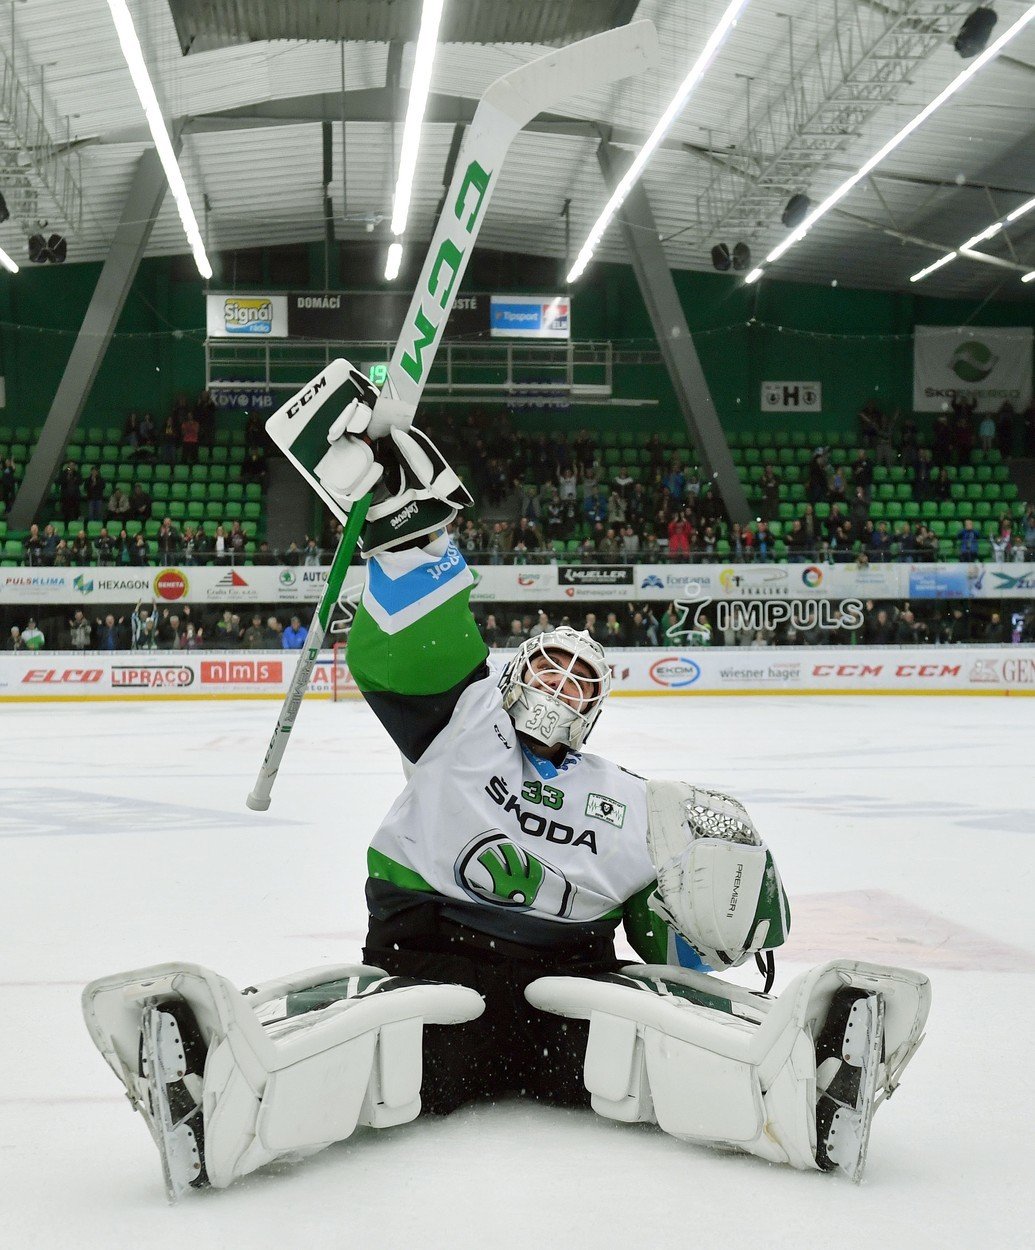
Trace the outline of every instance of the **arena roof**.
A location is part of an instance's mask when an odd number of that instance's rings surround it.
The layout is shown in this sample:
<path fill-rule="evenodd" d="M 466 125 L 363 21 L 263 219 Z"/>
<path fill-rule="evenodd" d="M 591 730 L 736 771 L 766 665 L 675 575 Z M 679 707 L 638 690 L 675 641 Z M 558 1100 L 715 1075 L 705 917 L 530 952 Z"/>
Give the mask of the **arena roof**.
<path fill-rule="evenodd" d="M 211 252 L 323 238 L 323 121 L 332 126 L 333 173 L 330 190 L 337 239 L 388 239 L 394 167 L 412 62 L 416 0 L 337 4 L 306 0 L 129 0 L 166 119 L 182 126 L 181 166 Z M 780 208 L 795 191 L 821 200 L 964 67 L 950 40 L 974 4 L 934 0 L 754 0 L 646 172 L 645 183 L 672 268 L 711 270 L 711 244 L 746 241 L 757 259 L 785 237 Z M 637 17 L 655 21 L 663 50 L 660 70 L 596 95 L 572 98 L 557 115 L 542 116 L 513 146 L 479 241 L 482 247 L 565 258 L 564 204 L 570 200 L 570 248 L 576 251 L 607 198 L 595 154 L 601 135 L 632 149 L 647 135 L 726 5 L 726 0 L 554 0 L 548 3 L 447 0 L 446 36 L 437 57 L 410 213 L 409 243 L 430 238 L 455 129 L 470 118 L 479 95 L 495 77 L 553 44 Z M 1035 27 L 1035 22 L 769 271 L 777 279 L 974 298 L 1033 298 L 1035 284 L 1019 285 L 1020 267 L 1035 268 L 1035 212 L 983 246 L 1001 265 L 960 259 L 911 288 L 908 277 L 949 249 L 1035 195 Z M 0 114 L 0 187 L 12 214 L 0 228 L 0 244 L 22 263 L 38 221 L 67 236 L 69 262 L 104 258 L 119 218 L 137 158 L 151 143 L 105 0 L 35 0 L 14 6 L 0 39 L 7 58 Z M 147 249 L 152 256 L 188 250 L 171 197 L 167 197 Z M 605 261 L 627 260 L 619 229 L 612 225 L 596 255 Z M 1018 0 L 998 0 L 999 32 L 1029 7 Z"/>

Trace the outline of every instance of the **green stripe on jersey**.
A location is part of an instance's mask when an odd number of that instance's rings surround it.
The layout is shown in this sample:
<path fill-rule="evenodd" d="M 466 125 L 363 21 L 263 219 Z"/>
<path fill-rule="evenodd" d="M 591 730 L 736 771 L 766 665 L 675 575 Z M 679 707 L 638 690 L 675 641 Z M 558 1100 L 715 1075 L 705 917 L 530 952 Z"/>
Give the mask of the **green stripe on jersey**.
<path fill-rule="evenodd" d="M 391 859 L 371 846 L 367 856 L 368 875 L 372 878 L 386 881 L 401 888 L 417 891 L 437 893 L 420 875 L 413 870 Z"/>
<path fill-rule="evenodd" d="M 361 601 L 349 635 L 347 653 L 348 667 L 360 690 L 374 692 L 388 691 L 405 695 L 439 694 L 452 688 L 484 661 L 488 653 L 469 608 L 467 591 L 449 599 L 410 626 L 392 635 L 382 632 Z"/>

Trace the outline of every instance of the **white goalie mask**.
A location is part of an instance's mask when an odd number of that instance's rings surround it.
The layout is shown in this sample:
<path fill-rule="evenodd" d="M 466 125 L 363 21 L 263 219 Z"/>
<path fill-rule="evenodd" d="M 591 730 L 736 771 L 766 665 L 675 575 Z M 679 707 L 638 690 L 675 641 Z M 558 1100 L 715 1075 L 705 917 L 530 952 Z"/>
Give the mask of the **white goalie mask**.
<path fill-rule="evenodd" d="M 517 731 L 549 747 L 561 745 L 579 751 L 595 723 L 611 685 L 611 671 L 601 647 L 585 632 L 564 626 L 525 640 L 505 668 L 500 682 L 504 708 L 510 716 Z"/>

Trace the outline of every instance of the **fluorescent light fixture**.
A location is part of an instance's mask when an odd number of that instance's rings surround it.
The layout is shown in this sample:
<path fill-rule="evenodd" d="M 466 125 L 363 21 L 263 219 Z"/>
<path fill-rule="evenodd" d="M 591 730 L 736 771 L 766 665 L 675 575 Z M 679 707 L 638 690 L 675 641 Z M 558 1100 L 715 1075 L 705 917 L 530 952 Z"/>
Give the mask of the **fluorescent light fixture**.
<path fill-rule="evenodd" d="M 126 0 L 107 0 L 118 35 L 122 51 L 143 109 L 164 171 L 197 267 L 203 278 L 212 278 L 212 269 L 206 254 L 200 231 L 148 71 Z"/>
<path fill-rule="evenodd" d="M 403 134 L 391 225 L 392 232 L 398 236 L 405 231 L 418 152 L 421 128 L 428 98 L 444 0 L 424 0 L 416 49 L 416 55 Z"/>
<path fill-rule="evenodd" d="M 916 282 L 921 280 L 931 273 L 954 260 L 957 256 L 957 251 L 952 251 L 945 255 L 935 262 L 910 277 L 910 282 Z"/>
<path fill-rule="evenodd" d="M 1021 280 L 1024 284 L 1035 280 L 1035 269 L 1022 276 Z"/>
<path fill-rule="evenodd" d="M 795 244 L 800 241 L 811 227 L 843 198 L 859 182 L 946 102 L 961 89 L 1018 34 L 1035 18 L 1035 4 L 1031 4 L 1022 15 L 963 70 L 952 81 L 857 170 L 809 213 L 798 230 L 784 240 L 765 257 L 766 263 L 773 263 Z M 746 276 L 745 283 L 757 280 L 754 276 L 757 270 Z"/>
<path fill-rule="evenodd" d="M 19 272 L 20 267 L 3 248 L 0 248 L 0 264 L 13 274 Z"/>
<path fill-rule="evenodd" d="M 567 277 L 567 282 L 574 282 L 581 276 L 617 211 L 640 176 L 658 146 L 679 115 L 693 89 L 704 75 L 741 13 L 750 0 L 732 0 L 706 42 L 705 46 L 650 135 L 638 152 L 594 224 Z"/>
<path fill-rule="evenodd" d="M 1025 214 L 1035 208 L 1035 196 L 1012 211 L 1005 219 L 1007 223 L 1012 222 Z"/>
<path fill-rule="evenodd" d="M 398 242 L 393 242 L 389 246 L 384 276 L 386 280 L 393 281 L 399 274 L 403 252 L 402 244 Z"/>

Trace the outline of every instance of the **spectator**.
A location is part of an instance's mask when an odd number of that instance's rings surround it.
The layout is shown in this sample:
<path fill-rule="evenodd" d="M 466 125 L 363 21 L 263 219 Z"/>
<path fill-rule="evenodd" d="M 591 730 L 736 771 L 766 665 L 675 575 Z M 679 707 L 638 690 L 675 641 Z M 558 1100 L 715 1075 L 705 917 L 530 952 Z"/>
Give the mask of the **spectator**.
<path fill-rule="evenodd" d="M 217 565 L 227 565 L 230 561 L 230 550 L 224 525 L 219 524 L 216 529 L 212 544 L 213 563 Z"/>
<path fill-rule="evenodd" d="M 281 640 L 282 648 L 301 650 L 304 645 L 307 631 L 302 627 L 300 619 L 297 615 L 292 615 L 290 625 L 284 629 Z"/>
<path fill-rule="evenodd" d="M 607 500 L 607 524 L 619 528 L 626 522 L 626 505 L 624 497 L 620 492 L 612 490 Z"/>
<path fill-rule="evenodd" d="M 584 496 L 583 503 L 583 511 L 586 522 L 590 525 L 605 522 L 607 514 L 607 501 L 594 491 L 589 491 L 587 487 L 587 492 Z"/>
<path fill-rule="evenodd" d="M 196 416 L 193 412 L 188 414 L 182 424 L 180 431 L 181 459 L 184 464 L 196 464 L 198 457 L 198 449 L 201 430 Z"/>
<path fill-rule="evenodd" d="M 155 454 L 155 444 L 157 431 L 153 415 L 149 412 L 145 412 L 140 422 L 139 433 L 138 452 L 153 461 Z"/>
<path fill-rule="evenodd" d="M 131 411 L 127 417 L 124 426 L 122 441 L 124 445 L 134 451 L 136 450 L 140 443 L 140 423 L 138 415 L 135 411 Z"/>
<path fill-rule="evenodd" d="M 635 483 L 626 466 L 621 465 L 612 481 L 611 494 L 612 500 L 616 495 L 622 500 L 623 506 L 627 504 Z"/>
<path fill-rule="evenodd" d="M 761 519 L 757 524 L 755 532 L 755 546 L 758 560 L 767 561 L 772 559 L 774 553 L 775 541 L 766 519 Z"/>
<path fill-rule="evenodd" d="M 686 477 L 681 462 L 678 458 L 673 458 L 670 463 L 669 469 L 663 480 L 663 485 L 677 506 L 683 501 L 686 483 Z"/>
<path fill-rule="evenodd" d="M 847 503 L 847 477 L 844 467 L 840 464 L 832 467 L 828 480 L 828 498 L 831 503 Z"/>
<path fill-rule="evenodd" d="M 192 411 L 193 420 L 198 424 L 199 443 L 211 447 L 214 443 L 216 419 L 216 408 L 209 391 L 205 390 L 200 393 Z"/>
<path fill-rule="evenodd" d="M 931 477 L 934 468 L 930 449 L 925 447 L 919 449 L 914 469 L 913 494 L 920 503 L 934 497 L 931 492 Z"/>
<path fill-rule="evenodd" d="M 178 650 L 181 646 L 181 623 L 178 614 L 170 613 L 169 608 L 164 608 L 157 629 L 158 646 L 162 649 Z"/>
<path fill-rule="evenodd" d="M 522 645 L 527 636 L 524 631 L 522 621 L 515 617 L 511 622 L 510 628 L 510 632 L 503 645 L 509 649 L 514 649 Z"/>
<path fill-rule="evenodd" d="M 970 641 L 970 634 L 969 621 L 961 607 L 957 606 L 951 609 L 949 618 L 943 622 L 942 633 L 943 641 L 950 644 L 965 643 Z"/>
<path fill-rule="evenodd" d="M 528 637 L 535 637 L 550 631 L 554 628 L 547 615 L 543 609 L 539 609 L 537 613 L 537 619 L 535 623 L 528 632 Z"/>
<path fill-rule="evenodd" d="M 109 566 L 114 563 L 115 551 L 115 543 L 106 526 L 102 526 L 99 534 L 94 543 L 94 551 L 97 564 L 103 566 Z"/>
<path fill-rule="evenodd" d="M 130 563 L 136 567 L 143 567 L 149 565 L 151 557 L 149 545 L 142 533 L 138 533 L 133 539 L 130 548 Z"/>
<path fill-rule="evenodd" d="M 80 521 L 82 514 L 82 479 L 78 465 L 70 460 L 64 466 L 59 476 L 59 495 L 62 518 L 66 524 L 72 521 Z"/>
<path fill-rule="evenodd" d="M 602 646 L 623 646 L 625 641 L 624 632 L 615 612 L 608 612 L 603 628 L 602 641 Z"/>
<path fill-rule="evenodd" d="M 27 622 L 26 627 L 21 634 L 22 645 L 26 650 L 38 651 L 44 648 L 45 642 L 45 636 L 38 627 L 34 619 L 30 617 Z"/>
<path fill-rule="evenodd" d="M 130 499 L 120 484 L 114 488 L 109 498 L 106 510 L 108 519 L 120 526 L 130 517 Z"/>
<path fill-rule="evenodd" d="M 236 647 L 240 639 L 240 625 L 239 618 L 228 608 L 223 610 L 222 616 L 215 626 L 214 635 L 215 646 L 222 649 L 232 649 Z M 284 646 L 288 645 L 285 641 Z"/>
<path fill-rule="evenodd" d="M 141 600 L 137 603 L 130 621 L 130 627 L 131 649 L 136 650 L 142 647 L 146 631 L 147 622 L 151 621 L 151 631 L 152 635 L 158 621 L 158 612 L 156 606 L 152 603 L 147 603 Z"/>
<path fill-rule="evenodd" d="M 597 537 L 596 542 L 597 556 L 601 563 L 614 563 L 618 562 L 623 552 L 614 528 L 608 528 L 602 536 Z"/>
<path fill-rule="evenodd" d="M 282 648 L 282 644 L 283 626 L 279 620 L 274 614 L 267 618 L 266 629 L 266 641 L 267 649 L 273 649 Z"/>
<path fill-rule="evenodd" d="M 193 622 L 188 622 L 185 627 L 185 631 L 180 640 L 180 649 L 192 650 L 201 649 L 204 645 L 204 636 L 203 629 L 195 626 Z"/>
<path fill-rule="evenodd" d="M 240 468 L 240 475 L 243 481 L 257 482 L 260 486 L 265 487 L 268 474 L 266 456 L 260 447 L 252 447 L 248 452 L 246 457 Z"/>
<path fill-rule="evenodd" d="M 691 543 L 694 530 L 684 510 L 668 524 L 668 551 L 670 560 L 684 560 L 689 561 Z"/>
<path fill-rule="evenodd" d="M 933 428 L 931 450 L 933 463 L 941 468 L 951 462 L 953 450 L 953 435 L 947 416 L 943 413 L 936 418 Z"/>
<path fill-rule="evenodd" d="M 97 649 L 102 650 L 113 651 L 123 649 L 123 645 L 120 627 L 125 619 L 120 617 L 117 623 L 113 614 L 108 613 L 103 620 L 98 618 L 96 622 L 97 634 Z"/>
<path fill-rule="evenodd" d="M 986 413 L 982 419 L 978 427 L 978 439 L 982 450 L 987 452 L 992 449 L 996 433 L 996 421 L 990 413 Z"/>
<path fill-rule="evenodd" d="M 4 645 L 4 650 L 16 651 L 25 649 L 21 633 L 19 627 L 12 625 L 9 634 L 5 640 Z"/>
<path fill-rule="evenodd" d="M 80 529 L 72 543 L 70 550 L 70 559 L 73 564 L 79 566 L 89 565 L 92 561 L 92 549 L 84 529 Z"/>
<path fill-rule="evenodd" d="M 964 562 L 971 562 L 978 560 L 979 544 L 979 533 L 974 527 L 974 523 L 971 518 L 967 518 L 957 536 L 959 559 Z"/>
<path fill-rule="evenodd" d="M 171 466 L 175 465 L 181 440 L 177 422 L 173 416 L 169 416 L 163 424 L 159 442 L 159 456 L 162 463 Z"/>
<path fill-rule="evenodd" d="M 1025 409 L 1023 416 L 1023 453 L 1025 457 L 1035 458 L 1035 399 Z"/>
<path fill-rule="evenodd" d="M 851 465 L 851 481 L 854 497 L 854 488 L 862 487 L 866 500 L 870 502 L 873 480 L 873 467 L 865 449 L 860 449 Z"/>
<path fill-rule="evenodd" d="M 983 641 L 989 644 L 1007 644 L 1012 642 L 1012 630 L 1010 625 L 998 611 L 993 611 L 990 616 L 985 628 Z"/>
<path fill-rule="evenodd" d="M 315 539 L 311 537 L 306 537 L 304 550 L 300 554 L 302 564 L 308 567 L 318 567 L 321 563 L 321 553 Z"/>
<path fill-rule="evenodd" d="M 0 471 L 0 501 L 5 505 L 5 510 L 9 511 L 14 501 L 17 491 L 17 475 L 14 460 L 8 456 L 4 461 L 3 467 Z"/>
<path fill-rule="evenodd" d="M 77 608 L 72 619 L 68 623 L 70 635 L 70 645 L 73 650 L 85 650 L 89 648 L 91 643 L 92 631 L 90 623 L 81 608 Z"/>
<path fill-rule="evenodd" d="M 859 434 L 860 440 L 867 448 L 875 446 L 881 426 L 883 415 L 874 399 L 870 398 L 864 402 L 857 415 L 859 426 Z"/>
<path fill-rule="evenodd" d="M 151 519 L 152 503 L 151 497 L 144 489 L 139 481 L 133 485 L 129 500 L 128 519 L 144 523 Z"/>
<path fill-rule="evenodd" d="M 620 542 L 623 561 L 627 563 L 635 563 L 640 549 L 640 540 L 638 535 L 634 530 L 632 526 L 627 524 L 621 531 Z"/>
<path fill-rule="evenodd" d="M 931 500 L 942 502 L 951 499 L 951 488 L 952 484 L 946 468 L 934 466 L 931 470 L 929 488 Z"/>
<path fill-rule="evenodd" d="M 72 562 L 71 552 L 65 540 L 60 538 L 57 542 L 52 559 L 52 564 L 56 567 L 69 567 Z"/>
<path fill-rule="evenodd" d="M 769 521 L 777 519 L 780 499 L 779 494 L 781 479 L 776 473 L 771 463 L 767 462 L 763 470 L 763 474 L 758 485 L 762 496 L 760 504 L 760 515 Z"/>
<path fill-rule="evenodd" d="M 596 613 L 590 612 L 585 616 L 584 631 L 595 641 L 600 642 L 602 636 L 599 630 Z"/>
<path fill-rule="evenodd" d="M 784 535 L 788 553 L 787 558 L 789 563 L 801 563 L 807 558 L 808 550 L 810 545 L 801 520 L 796 518 L 792 524 L 790 531 Z"/>
<path fill-rule="evenodd" d="M 181 535 L 173 525 L 170 517 L 166 516 L 162 521 L 161 526 L 156 536 L 157 550 L 162 561 L 168 563 L 178 559 L 181 551 Z"/>
<path fill-rule="evenodd" d="M 254 557 L 254 564 L 261 566 L 271 566 L 277 563 L 276 554 L 271 548 L 268 540 L 262 540 L 259 544 Z"/>
<path fill-rule="evenodd" d="M 818 446 L 813 452 L 809 461 L 807 487 L 806 493 L 808 501 L 814 505 L 820 502 L 826 502 L 828 486 L 827 475 L 827 448 Z"/>
<path fill-rule="evenodd" d="M 40 535 L 41 555 L 41 561 L 44 566 L 51 566 L 54 562 L 54 557 L 58 544 L 57 532 L 52 524 L 47 524 Z"/>
<path fill-rule="evenodd" d="M 863 634 L 864 642 L 868 645 L 889 645 L 895 640 L 895 626 L 886 609 L 882 607 L 867 619 L 864 624 Z"/>
<path fill-rule="evenodd" d="M 156 628 L 156 621 L 150 618 L 145 621 L 138 640 L 135 647 L 136 650 L 152 651 L 158 649 L 158 640 Z"/>
<path fill-rule="evenodd" d="M 870 536 L 869 545 L 869 557 L 872 562 L 881 563 L 887 562 L 890 558 L 891 550 L 891 536 L 889 532 L 887 522 L 882 520 L 877 525 Z"/>
<path fill-rule="evenodd" d="M 231 529 L 227 539 L 227 544 L 229 548 L 232 563 L 243 563 L 247 546 L 247 536 L 238 520 L 234 520 L 231 525 Z"/>
<path fill-rule="evenodd" d="M 490 613 L 487 616 L 481 632 L 484 640 L 487 646 L 494 649 L 502 645 L 503 639 L 502 631 L 498 625 L 496 619 L 495 614 Z"/>
<path fill-rule="evenodd" d="M 213 540 L 206 532 L 204 522 L 198 522 L 192 537 L 192 550 L 194 562 L 199 565 L 207 565 L 211 560 L 214 548 Z"/>

